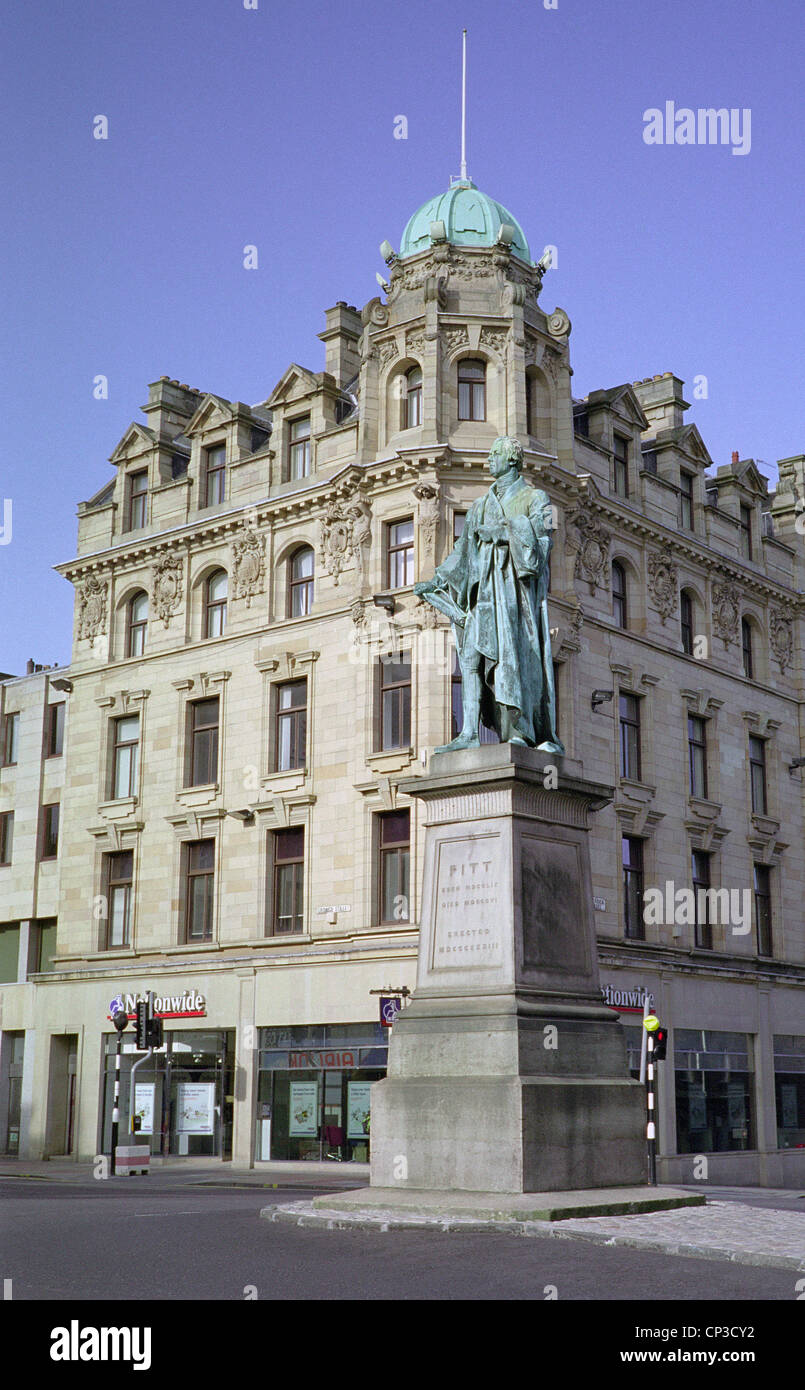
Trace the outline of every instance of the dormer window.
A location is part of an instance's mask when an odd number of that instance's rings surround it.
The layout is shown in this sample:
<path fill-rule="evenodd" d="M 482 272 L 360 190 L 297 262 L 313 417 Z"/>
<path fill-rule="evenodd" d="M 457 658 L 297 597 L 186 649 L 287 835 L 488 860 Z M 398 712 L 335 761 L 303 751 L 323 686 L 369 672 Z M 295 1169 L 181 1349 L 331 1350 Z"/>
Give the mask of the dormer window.
<path fill-rule="evenodd" d="M 741 503 L 740 510 L 741 548 L 742 556 L 746 559 L 751 561 L 753 557 L 752 532 L 752 515 L 751 508 Z"/>
<path fill-rule="evenodd" d="M 403 428 L 408 429 L 420 426 L 422 422 L 422 369 L 418 366 L 414 366 L 405 375 L 406 394 L 404 404 L 404 414 Z"/>
<path fill-rule="evenodd" d="M 692 532 L 694 528 L 693 495 L 693 475 L 681 469 L 680 476 L 680 506 L 679 521 L 682 528 Z"/>
<path fill-rule="evenodd" d="M 260 450 L 266 443 L 270 437 L 270 432 L 259 428 L 253 428 L 251 432 L 251 452 L 254 453 Z"/>
<path fill-rule="evenodd" d="M 613 477 L 615 494 L 626 498 L 629 494 L 629 478 L 628 474 L 629 452 L 629 441 L 624 437 L 615 434 L 613 444 Z"/>
<path fill-rule="evenodd" d="M 147 469 L 129 474 L 128 482 L 129 493 L 128 498 L 128 505 L 127 530 L 141 529 L 147 524 L 147 500 L 148 478 Z"/>
<path fill-rule="evenodd" d="M 479 421 L 486 421 L 486 364 L 483 360 L 465 359 L 458 363 L 458 420 Z"/>
<path fill-rule="evenodd" d="M 212 506 L 223 502 L 225 495 L 226 461 L 226 452 L 225 445 L 219 445 L 206 450 L 205 461 L 205 506 Z"/>
<path fill-rule="evenodd" d="M 574 433 L 585 439 L 589 438 L 589 417 L 587 412 L 583 410 L 575 413 L 573 419 Z"/>
<path fill-rule="evenodd" d="M 310 416 L 304 416 L 290 422 L 289 467 L 289 480 L 298 480 L 310 475 L 311 470 L 311 421 Z"/>

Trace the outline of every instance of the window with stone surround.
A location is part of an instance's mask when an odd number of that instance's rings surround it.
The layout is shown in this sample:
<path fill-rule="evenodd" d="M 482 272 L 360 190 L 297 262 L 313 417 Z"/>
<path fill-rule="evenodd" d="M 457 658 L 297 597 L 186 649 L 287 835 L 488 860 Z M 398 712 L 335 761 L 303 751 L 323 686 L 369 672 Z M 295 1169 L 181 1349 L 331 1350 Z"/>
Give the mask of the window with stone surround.
<path fill-rule="evenodd" d="M 186 842 L 183 846 L 184 913 L 184 929 L 183 938 L 186 943 L 213 940 L 215 853 L 215 839 L 210 839 Z"/>
<path fill-rule="evenodd" d="M 771 957 L 773 953 L 771 869 L 766 865 L 754 863 L 753 870 L 754 905 L 757 952 L 760 956 Z"/>
<path fill-rule="evenodd" d="M 58 858 L 60 807 L 59 803 L 44 804 L 41 809 L 40 826 L 40 859 L 44 861 Z"/>
<path fill-rule="evenodd" d="M 4 715 L 2 729 L 2 766 L 12 766 L 17 764 L 18 754 L 20 712 L 9 712 Z"/>
<path fill-rule="evenodd" d="M 707 720 L 698 716 L 688 716 L 689 783 L 691 796 L 706 799 L 708 795 L 707 758 Z"/>
<path fill-rule="evenodd" d="M 411 586 L 414 581 L 414 519 L 409 517 L 387 524 L 385 528 L 386 550 L 386 584 L 388 589 L 396 589 Z"/>
<path fill-rule="evenodd" d="M 379 857 L 378 874 L 379 898 L 379 923 L 384 924 L 410 920 L 410 811 L 406 809 L 378 814 L 379 829 L 378 842 Z"/>
<path fill-rule="evenodd" d="M 464 421 L 486 421 L 486 361 L 466 358 L 459 361 L 457 369 L 458 403 L 458 419 Z"/>
<path fill-rule="evenodd" d="M 613 616 L 617 626 L 626 630 L 628 626 L 628 604 L 626 574 L 624 566 L 616 560 L 612 565 L 612 590 Z"/>
<path fill-rule="evenodd" d="M 690 532 L 694 531 L 693 475 L 685 470 L 680 470 L 679 519 L 680 526 Z"/>
<path fill-rule="evenodd" d="M 204 450 L 204 482 L 203 501 L 202 505 L 207 507 L 224 502 L 226 487 L 226 448 L 224 444 L 218 444 Z"/>
<path fill-rule="evenodd" d="M 126 636 L 125 651 L 126 657 L 134 657 L 143 655 L 145 650 L 148 616 L 148 594 L 144 591 L 139 591 L 130 598 L 126 607 Z"/>
<path fill-rule="evenodd" d="M 687 590 L 682 590 L 680 597 L 680 623 L 682 644 L 684 653 L 688 655 L 693 655 L 694 643 L 694 606 L 692 597 Z"/>
<path fill-rule="evenodd" d="M 620 776 L 635 781 L 641 781 L 641 748 L 640 699 L 632 694 L 622 693 L 619 697 L 620 761 Z"/>
<path fill-rule="evenodd" d="M 311 471 L 311 417 L 308 415 L 289 421 L 288 480 L 299 480 L 310 475 Z"/>
<path fill-rule="evenodd" d="M 749 736 L 749 745 L 750 791 L 752 813 L 763 816 L 767 816 L 766 740 L 755 736 Z"/>
<path fill-rule="evenodd" d="M 219 744 L 219 696 L 214 696 L 190 702 L 188 712 L 188 759 L 186 787 L 203 786 L 216 783 L 218 778 Z"/>
<path fill-rule="evenodd" d="M 203 633 L 204 638 L 220 637 L 225 633 L 227 614 L 228 576 L 224 570 L 218 569 L 207 577 L 204 587 L 204 610 Z"/>
<path fill-rule="evenodd" d="M 309 615 L 313 607 L 315 558 L 313 549 L 307 545 L 295 550 L 287 562 L 287 601 L 286 616 L 293 618 Z"/>
<path fill-rule="evenodd" d="M 107 903 L 106 929 L 103 949 L 112 949 L 130 946 L 130 937 L 133 879 L 133 852 L 129 850 L 103 855 L 103 890 Z"/>
<path fill-rule="evenodd" d="M 127 521 L 126 530 L 130 531 L 143 528 L 147 523 L 148 477 L 148 470 L 141 470 L 128 474 L 127 481 L 128 496 L 127 501 Z"/>
<path fill-rule="evenodd" d="M 301 934 L 304 930 L 304 848 L 305 834 L 304 827 L 296 826 L 270 832 L 270 855 L 273 870 L 272 915 L 269 934 Z"/>
<path fill-rule="evenodd" d="M 749 620 L 744 616 L 741 620 L 741 632 L 742 662 L 744 674 L 748 679 L 754 679 L 754 661 L 752 628 Z"/>
<path fill-rule="evenodd" d="M 274 689 L 275 718 L 273 771 L 283 771 L 304 768 L 306 764 L 307 724 L 307 678 L 277 684 Z"/>
<path fill-rule="evenodd" d="M 407 371 L 404 378 L 405 384 L 405 396 L 403 406 L 403 429 L 410 429 L 420 426 L 422 422 L 422 369 L 417 365 Z"/>
<path fill-rule="evenodd" d="M 387 751 L 408 748 L 411 742 L 411 704 L 412 676 L 410 652 L 385 653 L 378 659 L 379 671 L 379 731 L 380 739 L 378 751 Z"/>
<path fill-rule="evenodd" d="M 624 922 L 624 934 L 626 938 L 641 940 L 645 939 L 645 930 L 643 912 L 644 880 L 644 864 L 643 841 L 640 837 L 624 835 L 622 839 L 622 859 Z"/>
<path fill-rule="evenodd" d="M 113 800 L 138 796 L 140 723 L 139 715 L 135 714 L 117 718 L 112 721 L 112 770 L 110 796 Z"/>
<path fill-rule="evenodd" d="M 14 811 L 7 811 L 0 814 L 0 866 L 7 866 L 12 863 L 13 845 Z"/>
<path fill-rule="evenodd" d="M 47 708 L 46 751 L 46 758 L 63 756 L 64 743 L 65 715 L 65 702 L 61 702 L 50 704 Z"/>
<path fill-rule="evenodd" d="M 713 944 L 710 895 L 708 891 L 712 885 L 711 868 L 712 854 L 699 850 L 693 850 L 691 856 L 691 875 L 694 900 L 694 943 L 697 948 L 712 950 Z"/>
<path fill-rule="evenodd" d="M 629 495 L 629 440 L 623 436 L 615 434 L 613 440 L 613 481 L 615 494 L 624 498 Z"/>

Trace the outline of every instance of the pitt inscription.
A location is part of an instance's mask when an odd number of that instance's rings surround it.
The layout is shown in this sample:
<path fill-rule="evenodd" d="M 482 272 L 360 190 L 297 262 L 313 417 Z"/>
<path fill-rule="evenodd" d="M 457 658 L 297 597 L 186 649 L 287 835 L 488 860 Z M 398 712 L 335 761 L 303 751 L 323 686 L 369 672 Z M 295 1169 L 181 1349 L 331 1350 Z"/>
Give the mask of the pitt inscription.
<path fill-rule="evenodd" d="M 435 917 L 431 968 L 458 968 L 497 965 L 501 963 L 500 912 L 500 844 L 498 835 L 468 837 L 440 842 L 437 849 Z"/>

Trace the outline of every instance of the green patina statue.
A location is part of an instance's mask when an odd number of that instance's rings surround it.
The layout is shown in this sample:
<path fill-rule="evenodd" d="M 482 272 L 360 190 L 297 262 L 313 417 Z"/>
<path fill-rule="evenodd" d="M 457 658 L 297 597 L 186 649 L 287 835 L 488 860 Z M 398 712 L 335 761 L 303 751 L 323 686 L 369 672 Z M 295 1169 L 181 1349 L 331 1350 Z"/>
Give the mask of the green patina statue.
<path fill-rule="evenodd" d="M 495 480 L 487 493 L 472 504 L 456 547 L 430 579 L 414 585 L 415 594 L 452 619 L 462 679 L 463 726 L 457 738 L 436 752 L 479 746 L 479 722 L 496 731 L 500 740 L 563 755 L 565 750 L 556 733 L 556 705 L 547 607 L 548 561 L 552 545 L 552 508 L 547 494 L 522 480 L 523 449 L 518 440 L 506 435 L 495 440 L 489 454 L 489 469 Z"/>

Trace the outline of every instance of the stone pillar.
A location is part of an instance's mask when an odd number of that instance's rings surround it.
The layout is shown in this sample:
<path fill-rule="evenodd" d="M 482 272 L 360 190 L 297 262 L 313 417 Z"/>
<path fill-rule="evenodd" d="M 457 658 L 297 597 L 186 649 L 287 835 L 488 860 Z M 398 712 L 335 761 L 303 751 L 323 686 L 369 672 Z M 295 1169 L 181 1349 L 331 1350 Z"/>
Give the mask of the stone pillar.
<path fill-rule="evenodd" d="M 588 813 L 609 803 L 612 789 L 583 780 L 581 764 L 508 743 L 433 756 L 427 775 L 402 781 L 399 789 L 424 801 L 426 837 L 417 985 L 411 1004 L 393 1025 L 387 1078 L 372 1088 L 372 1186 L 515 1193 L 638 1185 L 646 1181 L 644 1091 L 629 1075 L 624 1038 L 618 1019 L 601 1001 L 588 844 Z"/>
<path fill-rule="evenodd" d="M 20 927 L 18 952 L 17 983 L 27 983 L 29 973 L 36 969 L 36 957 L 38 944 L 37 935 L 37 928 L 33 920 L 21 920 Z"/>

